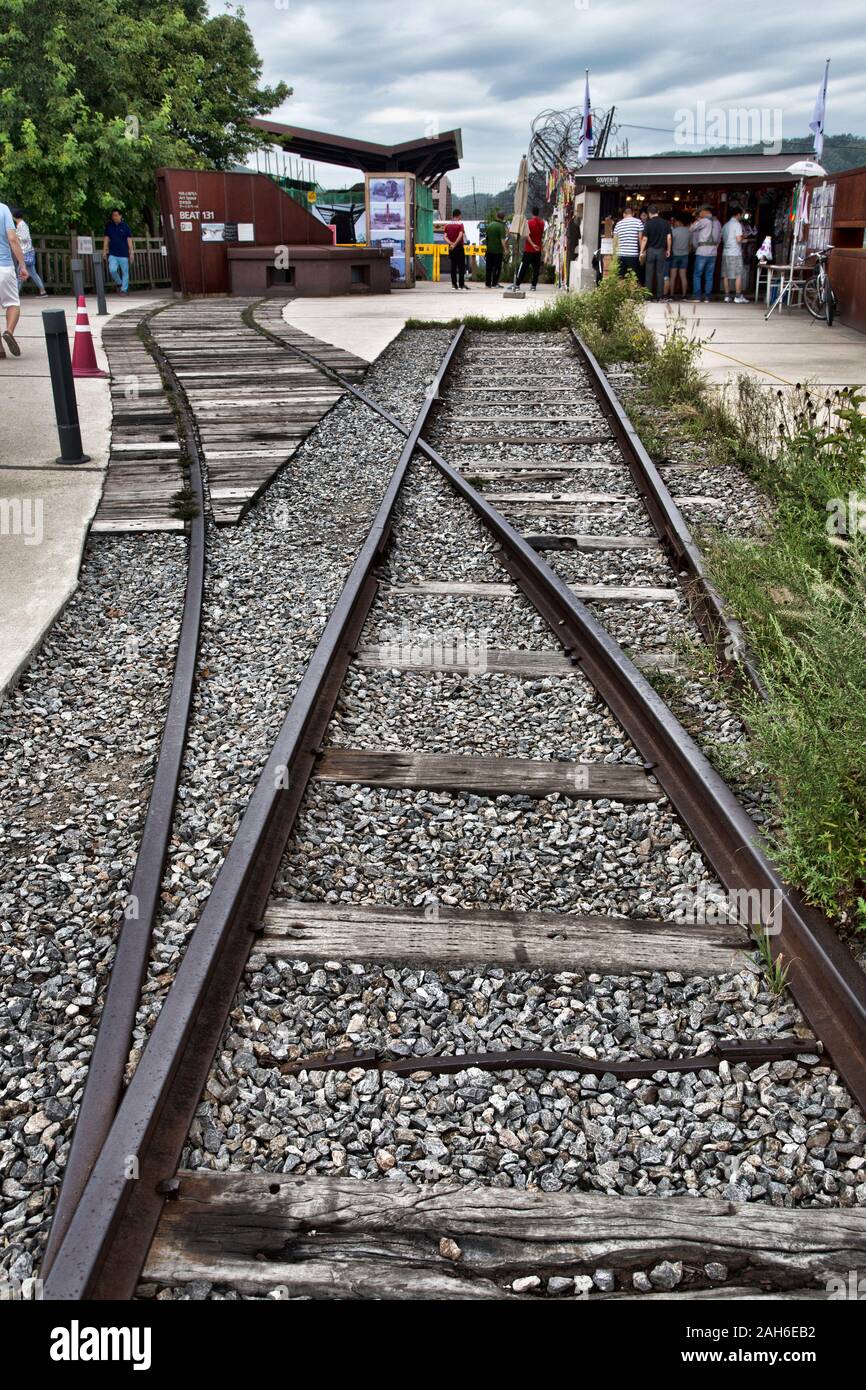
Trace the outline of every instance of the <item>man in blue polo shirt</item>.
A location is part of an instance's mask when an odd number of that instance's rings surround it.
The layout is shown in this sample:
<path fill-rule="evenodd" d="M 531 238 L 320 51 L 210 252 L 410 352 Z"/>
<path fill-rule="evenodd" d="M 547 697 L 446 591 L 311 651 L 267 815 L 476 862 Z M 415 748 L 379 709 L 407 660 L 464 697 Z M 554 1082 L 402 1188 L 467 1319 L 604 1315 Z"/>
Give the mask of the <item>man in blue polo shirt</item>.
<path fill-rule="evenodd" d="M 120 209 L 114 208 L 105 229 L 103 249 L 103 260 L 107 259 L 109 272 L 120 293 L 128 294 L 129 280 L 129 267 L 133 252 L 132 231 L 123 218 Z"/>

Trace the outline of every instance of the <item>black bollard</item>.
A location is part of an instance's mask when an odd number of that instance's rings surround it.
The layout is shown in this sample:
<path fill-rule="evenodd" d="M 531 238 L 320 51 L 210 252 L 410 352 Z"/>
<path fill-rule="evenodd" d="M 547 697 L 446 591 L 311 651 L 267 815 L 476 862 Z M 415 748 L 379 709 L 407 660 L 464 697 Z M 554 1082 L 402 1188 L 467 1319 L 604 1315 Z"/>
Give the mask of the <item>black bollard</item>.
<path fill-rule="evenodd" d="M 101 257 L 98 253 L 94 252 L 92 259 L 95 288 L 97 300 L 98 315 L 102 316 L 107 314 L 104 271 Z"/>
<path fill-rule="evenodd" d="M 42 312 L 61 454 L 56 463 L 73 465 L 87 463 L 90 458 L 83 451 L 68 339 L 65 315 L 62 309 Z"/>
<path fill-rule="evenodd" d="M 79 258 L 71 258 L 71 268 L 73 291 L 76 301 L 85 294 L 83 261 Z"/>

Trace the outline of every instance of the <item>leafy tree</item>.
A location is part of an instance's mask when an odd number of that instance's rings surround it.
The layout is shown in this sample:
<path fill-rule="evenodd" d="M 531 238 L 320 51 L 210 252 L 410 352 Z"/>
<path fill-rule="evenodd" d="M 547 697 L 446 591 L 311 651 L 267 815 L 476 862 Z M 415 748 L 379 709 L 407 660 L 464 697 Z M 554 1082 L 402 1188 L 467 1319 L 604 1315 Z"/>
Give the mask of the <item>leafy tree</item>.
<path fill-rule="evenodd" d="M 247 124 L 248 118 L 265 113 L 282 103 L 292 91 L 282 82 L 273 87 L 260 86 L 262 65 L 241 10 L 208 17 L 206 0 L 9 0 L 0 2 L 0 199 L 24 205 L 33 228 L 45 232 L 100 225 L 114 204 L 145 217 L 154 200 L 154 170 L 162 165 L 226 168 L 268 139 Z"/>

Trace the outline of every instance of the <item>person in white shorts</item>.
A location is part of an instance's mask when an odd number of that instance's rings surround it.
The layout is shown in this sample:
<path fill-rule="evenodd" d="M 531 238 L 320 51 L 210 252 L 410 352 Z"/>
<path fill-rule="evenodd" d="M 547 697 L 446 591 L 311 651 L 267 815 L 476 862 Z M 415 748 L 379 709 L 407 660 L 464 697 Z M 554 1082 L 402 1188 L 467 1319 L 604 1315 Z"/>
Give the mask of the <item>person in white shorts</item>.
<path fill-rule="evenodd" d="M 5 311 L 6 327 L 0 343 L 0 357 L 7 356 L 1 343 L 5 342 L 13 356 L 19 356 L 21 349 L 14 336 L 14 331 L 20 316 L 19 277 L 22 283 L 30 277 L 9 207 L 0 201 L 0 309 Z"/>

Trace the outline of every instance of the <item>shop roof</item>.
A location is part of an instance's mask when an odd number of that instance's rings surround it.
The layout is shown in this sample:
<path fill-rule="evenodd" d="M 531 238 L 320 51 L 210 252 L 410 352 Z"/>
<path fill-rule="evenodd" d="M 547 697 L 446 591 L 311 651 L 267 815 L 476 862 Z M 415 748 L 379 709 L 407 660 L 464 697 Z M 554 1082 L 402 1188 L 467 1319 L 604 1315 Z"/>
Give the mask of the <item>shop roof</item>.
<path fill-rule="evenodd" d="M 261 118 L 250 120 L 251 125 L 278 137 L 279 142 L 286 151 L 301 158 L 373 172 L 410 172 L 426 182 L 433 182 L 450 170 L 457 169 L 463 154 L 461 130 L 456 129 L 391 145 L 381 144 L 287 125 Z"/>
<path fill-rule="evenodd" d="M 642 156 L 593 159 L 576 173 L 576 180 L 589 187 L 675 185 L 691 186 L 729 184 L 738 186 L 796 182 L 796 178 L 787 172 L 789 166 L 800 158 L 810 157 L 810 151 L 788 152 L 781 154 L 738 154 Z"/>

